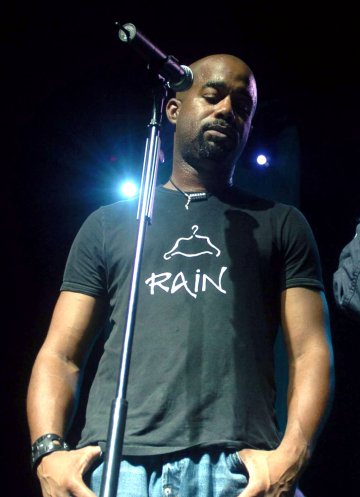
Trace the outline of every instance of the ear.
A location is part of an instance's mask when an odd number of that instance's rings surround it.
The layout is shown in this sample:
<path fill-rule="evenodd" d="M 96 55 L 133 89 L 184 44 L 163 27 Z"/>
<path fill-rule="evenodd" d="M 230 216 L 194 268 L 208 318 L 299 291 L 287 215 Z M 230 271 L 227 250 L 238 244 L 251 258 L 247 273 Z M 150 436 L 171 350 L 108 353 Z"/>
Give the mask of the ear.
<path fill-rule="evenodd" d="M 168 119 L 171 124 L 176 124 L 177 119 L 181 106 L 181 101 L 174 97 L 169 99 L 166 105 L 166 114 Z"/>

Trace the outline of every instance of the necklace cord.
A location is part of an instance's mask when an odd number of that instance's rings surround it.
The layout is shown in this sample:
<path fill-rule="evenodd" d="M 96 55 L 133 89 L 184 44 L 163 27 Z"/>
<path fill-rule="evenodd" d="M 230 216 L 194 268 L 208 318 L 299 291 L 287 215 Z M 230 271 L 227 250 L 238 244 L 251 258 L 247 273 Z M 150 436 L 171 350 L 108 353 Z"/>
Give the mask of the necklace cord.
<path fill-rule="evenodd" d="M 188 194 L 179 188 L 174 182 L 170 176 L 169 180 L 170 182 L 176 189 L 177 190 L 181 193 L 186 197 L 187 197 L 190 195 Z"/>
<path fill-rule="evenodd" d="M 177 190 L 184 195 L 187 199 L 187 204 L 186 202 L 185 207 L 188 211 L 189 205 L 191 201 L 205 200 L 209 198 L 210 194 L 207 192 L 199 192 L 187 193 L 180 189 L 174 182 L 170 176 L 169 180 L 170 182 L 175 188 Z"/>

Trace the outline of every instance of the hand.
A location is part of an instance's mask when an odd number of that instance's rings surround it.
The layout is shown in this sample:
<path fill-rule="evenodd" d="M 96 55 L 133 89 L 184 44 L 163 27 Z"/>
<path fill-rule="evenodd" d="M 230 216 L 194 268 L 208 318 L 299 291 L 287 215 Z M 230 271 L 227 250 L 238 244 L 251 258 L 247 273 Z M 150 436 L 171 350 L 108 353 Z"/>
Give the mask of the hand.
<path fill-rule="evenodd" d="M 294 497 L 296 489 L 296 485 L 303 465 L 300 461 L 291 462 L 288 457 L 276 450 L 270 451 L 247 449 L 239 450 L 239 455 L 247 469 L 249 476 L 249 482 L 245 490 L 241 493 L 241 497 Z"/>
<path fill-rule="evenodd" d="M 59 451 L 51 453 L 42 458 L 38 467 L 37 472 L 40 482 L 43 497 L 97 497 L 85 484 L 83 480 L 83 476 L 90 467 L 94 461 L 98 459 L 101 453 L 100 447 L 96 446 L 90 446 L 80 449 L 69 451 Z"/>

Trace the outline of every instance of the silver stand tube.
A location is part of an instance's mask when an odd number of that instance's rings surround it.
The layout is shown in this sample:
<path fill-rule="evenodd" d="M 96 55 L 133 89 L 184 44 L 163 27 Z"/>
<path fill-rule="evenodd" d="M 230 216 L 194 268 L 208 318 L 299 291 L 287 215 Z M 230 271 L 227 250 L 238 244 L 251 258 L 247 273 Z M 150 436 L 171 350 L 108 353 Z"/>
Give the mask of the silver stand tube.
<path fill-rule="evenodd" d="M 128 304 L 127 318 L 125 328 L 116 396 L 112 403 L 111 414 L 108 431 L 104 470 L 101 483 L 100 497 L 116 497 L 124 436 L 128 402 L 126 398 L 131 352 L 134 330 L 140 270 L 147 224 L 151 223 L 155 191 L 160 148 L 160 131 L 164 104 L 167 94 L 167 87 L 164 79 L 158 75 L 154 76 L 156 80 L 153 92 L 153 104 L 152 117 L 149 126 L 149 135 L 146 141 L 137 217 L 138 221 L 138 229 L 130 290 Z"/>

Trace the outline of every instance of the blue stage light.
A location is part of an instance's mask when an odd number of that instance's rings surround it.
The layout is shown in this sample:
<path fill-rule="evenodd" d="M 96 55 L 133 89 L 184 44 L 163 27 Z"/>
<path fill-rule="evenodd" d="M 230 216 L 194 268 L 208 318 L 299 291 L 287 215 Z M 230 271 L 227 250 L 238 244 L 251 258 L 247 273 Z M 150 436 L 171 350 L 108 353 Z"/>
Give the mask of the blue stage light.
<path fill-rule="evenodd" d="M 262 167 L 268 167 L 270 165 L 269 158 L 265 155 L 263 154 L 259 154 L 256 159 L 257 164 Z"/>
<path fill-rule="evenodd" d="M 120 185 L 120 191 L 121 195 L 127 198 L 130 198 L 135 196 L 138 192 L 138 187 L 136 183 L 130 180 L 127 180 Z"/>

